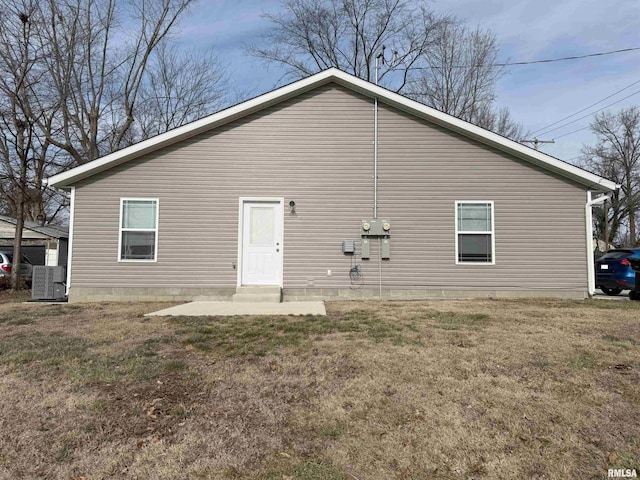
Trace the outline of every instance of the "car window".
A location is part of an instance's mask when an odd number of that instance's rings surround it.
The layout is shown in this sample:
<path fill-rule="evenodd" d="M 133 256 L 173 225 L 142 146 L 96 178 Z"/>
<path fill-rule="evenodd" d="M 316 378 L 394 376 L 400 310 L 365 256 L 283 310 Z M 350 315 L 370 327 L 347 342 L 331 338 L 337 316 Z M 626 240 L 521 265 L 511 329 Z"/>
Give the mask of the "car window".
<path fill-rule="evenodd" d="M 629 250 L 613 250 L 600 257 L 599 261 L 600 260 L 616 260 L 621 259 L 630 255 L 634 253 L 633 252 Z"/>
<path fill-rule="evenodd" d="M 7 256 L 8 263 L 13 263 L 13 255 L 11 254 L 5 254 L 6 258 Z"/>

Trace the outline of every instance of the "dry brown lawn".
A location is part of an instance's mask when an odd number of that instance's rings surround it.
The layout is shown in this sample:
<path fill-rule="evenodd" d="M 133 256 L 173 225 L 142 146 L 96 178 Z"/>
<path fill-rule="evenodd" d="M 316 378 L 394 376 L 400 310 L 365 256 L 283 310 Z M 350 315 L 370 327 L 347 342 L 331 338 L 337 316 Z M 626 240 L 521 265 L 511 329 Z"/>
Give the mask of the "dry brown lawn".
<path fill-rule="evenodd" d="M 603 479 L 609 468 L 640 468 L 640 303 L 603 301 L 505 300 L 328 303 L 328 317 L 145 318 L 143 314 L 167 306 L 160 304 L 24 305 L 5 295 L 0 308 L 0 478 L 7 479 L 332 479 Z"/>

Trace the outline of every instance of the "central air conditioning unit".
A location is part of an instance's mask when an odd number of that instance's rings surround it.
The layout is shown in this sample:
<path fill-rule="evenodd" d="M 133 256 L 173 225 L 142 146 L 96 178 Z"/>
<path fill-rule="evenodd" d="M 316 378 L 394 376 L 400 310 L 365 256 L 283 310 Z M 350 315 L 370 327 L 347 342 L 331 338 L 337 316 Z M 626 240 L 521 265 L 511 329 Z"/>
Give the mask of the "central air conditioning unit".
<path fill-rule="evenodd" d="M 66 298 L 65 278 L 66 274 L 65 267 L 59 266 L 33 266 L 32 277 L 32 300 L 62 300 Z"/>

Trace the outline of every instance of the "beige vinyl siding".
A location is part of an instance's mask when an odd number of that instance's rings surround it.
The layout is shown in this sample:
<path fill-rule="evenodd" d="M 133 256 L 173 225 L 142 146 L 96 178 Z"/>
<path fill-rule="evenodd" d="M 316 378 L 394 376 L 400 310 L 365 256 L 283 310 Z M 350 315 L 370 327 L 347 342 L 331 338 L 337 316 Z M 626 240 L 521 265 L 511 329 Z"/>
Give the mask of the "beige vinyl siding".
<path fill-rule="evenodd" d="M 379 215 L 393 221 L 392 258 L 396 275 L 390 275 L 385 282 L 390 288 L 412 283 L 409 288 L 453 288 L 523 290 L 551 289 L 586 290 L 585 228 L 584 207 L 586 200 L 585 189 L 491 148 L 435 126 L 430 126 L 394 109 L 382 107 L 380 112 L 379 149 Z M 456 200 L 485 200 L 494 202 L 495 234 L 495 265 L 455 265 L 455 234 L 454 213 Z"/>
<path fill-rule="evenodd" d="M 238 274 L 231 266 L 237 261 L 239 197 L 284 197 L 284 289 L 349 289 L 350 258 L 340 253 L 342 239 L 359 239 L 360 221 L 372 217 L 373 189 L 373 100 L 339 87 L 329 84 L 210 132 L 196 136 L 97 175 L 76 185 L 72 283 L 71 296 L 74 288 L 150 287 L 167 288 L 235 288 Z M 391 259 L 382 263 L 383 288 L 412 289 L 462 288 L 516 290 L 567 289 L 586 292 L 584 189 L 490 148 L 383 105 L 380 110 L 379 189 L 379 216 L 392 224 Z M 455 200 L 490 200 L 495 202 L 496 265 L 455 265 Z M 157 262 L 144 264 L 118 263 L 119 204 L 122 197 L 144 197 L 160 199 Z M 377 243 L 373 241 L 372 260 L 361 261 L 365 282 L 363 289 L 378 289 Z M 296 214 L 291 215 L 287 206 L 290 200 L 296 201 Z"/>

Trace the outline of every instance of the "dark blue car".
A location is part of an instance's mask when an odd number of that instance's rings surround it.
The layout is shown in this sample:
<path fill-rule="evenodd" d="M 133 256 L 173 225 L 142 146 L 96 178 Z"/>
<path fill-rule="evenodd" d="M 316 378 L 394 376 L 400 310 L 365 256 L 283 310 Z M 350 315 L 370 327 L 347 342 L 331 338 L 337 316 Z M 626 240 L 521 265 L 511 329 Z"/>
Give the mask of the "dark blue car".
<path fill-rule="evenodd" d="M 595 264 L 596 274 L 596 286 L 602 290 L 605 294 L 613 296 L 619 294 L 624 290 L 633 290 L 635 285 L 635 272 L 631 267 L 630 259 L 635 258 L 640 258 L 640 247 L 633 249 L 621 249 L 611 250 L 596 260 Z"/>

